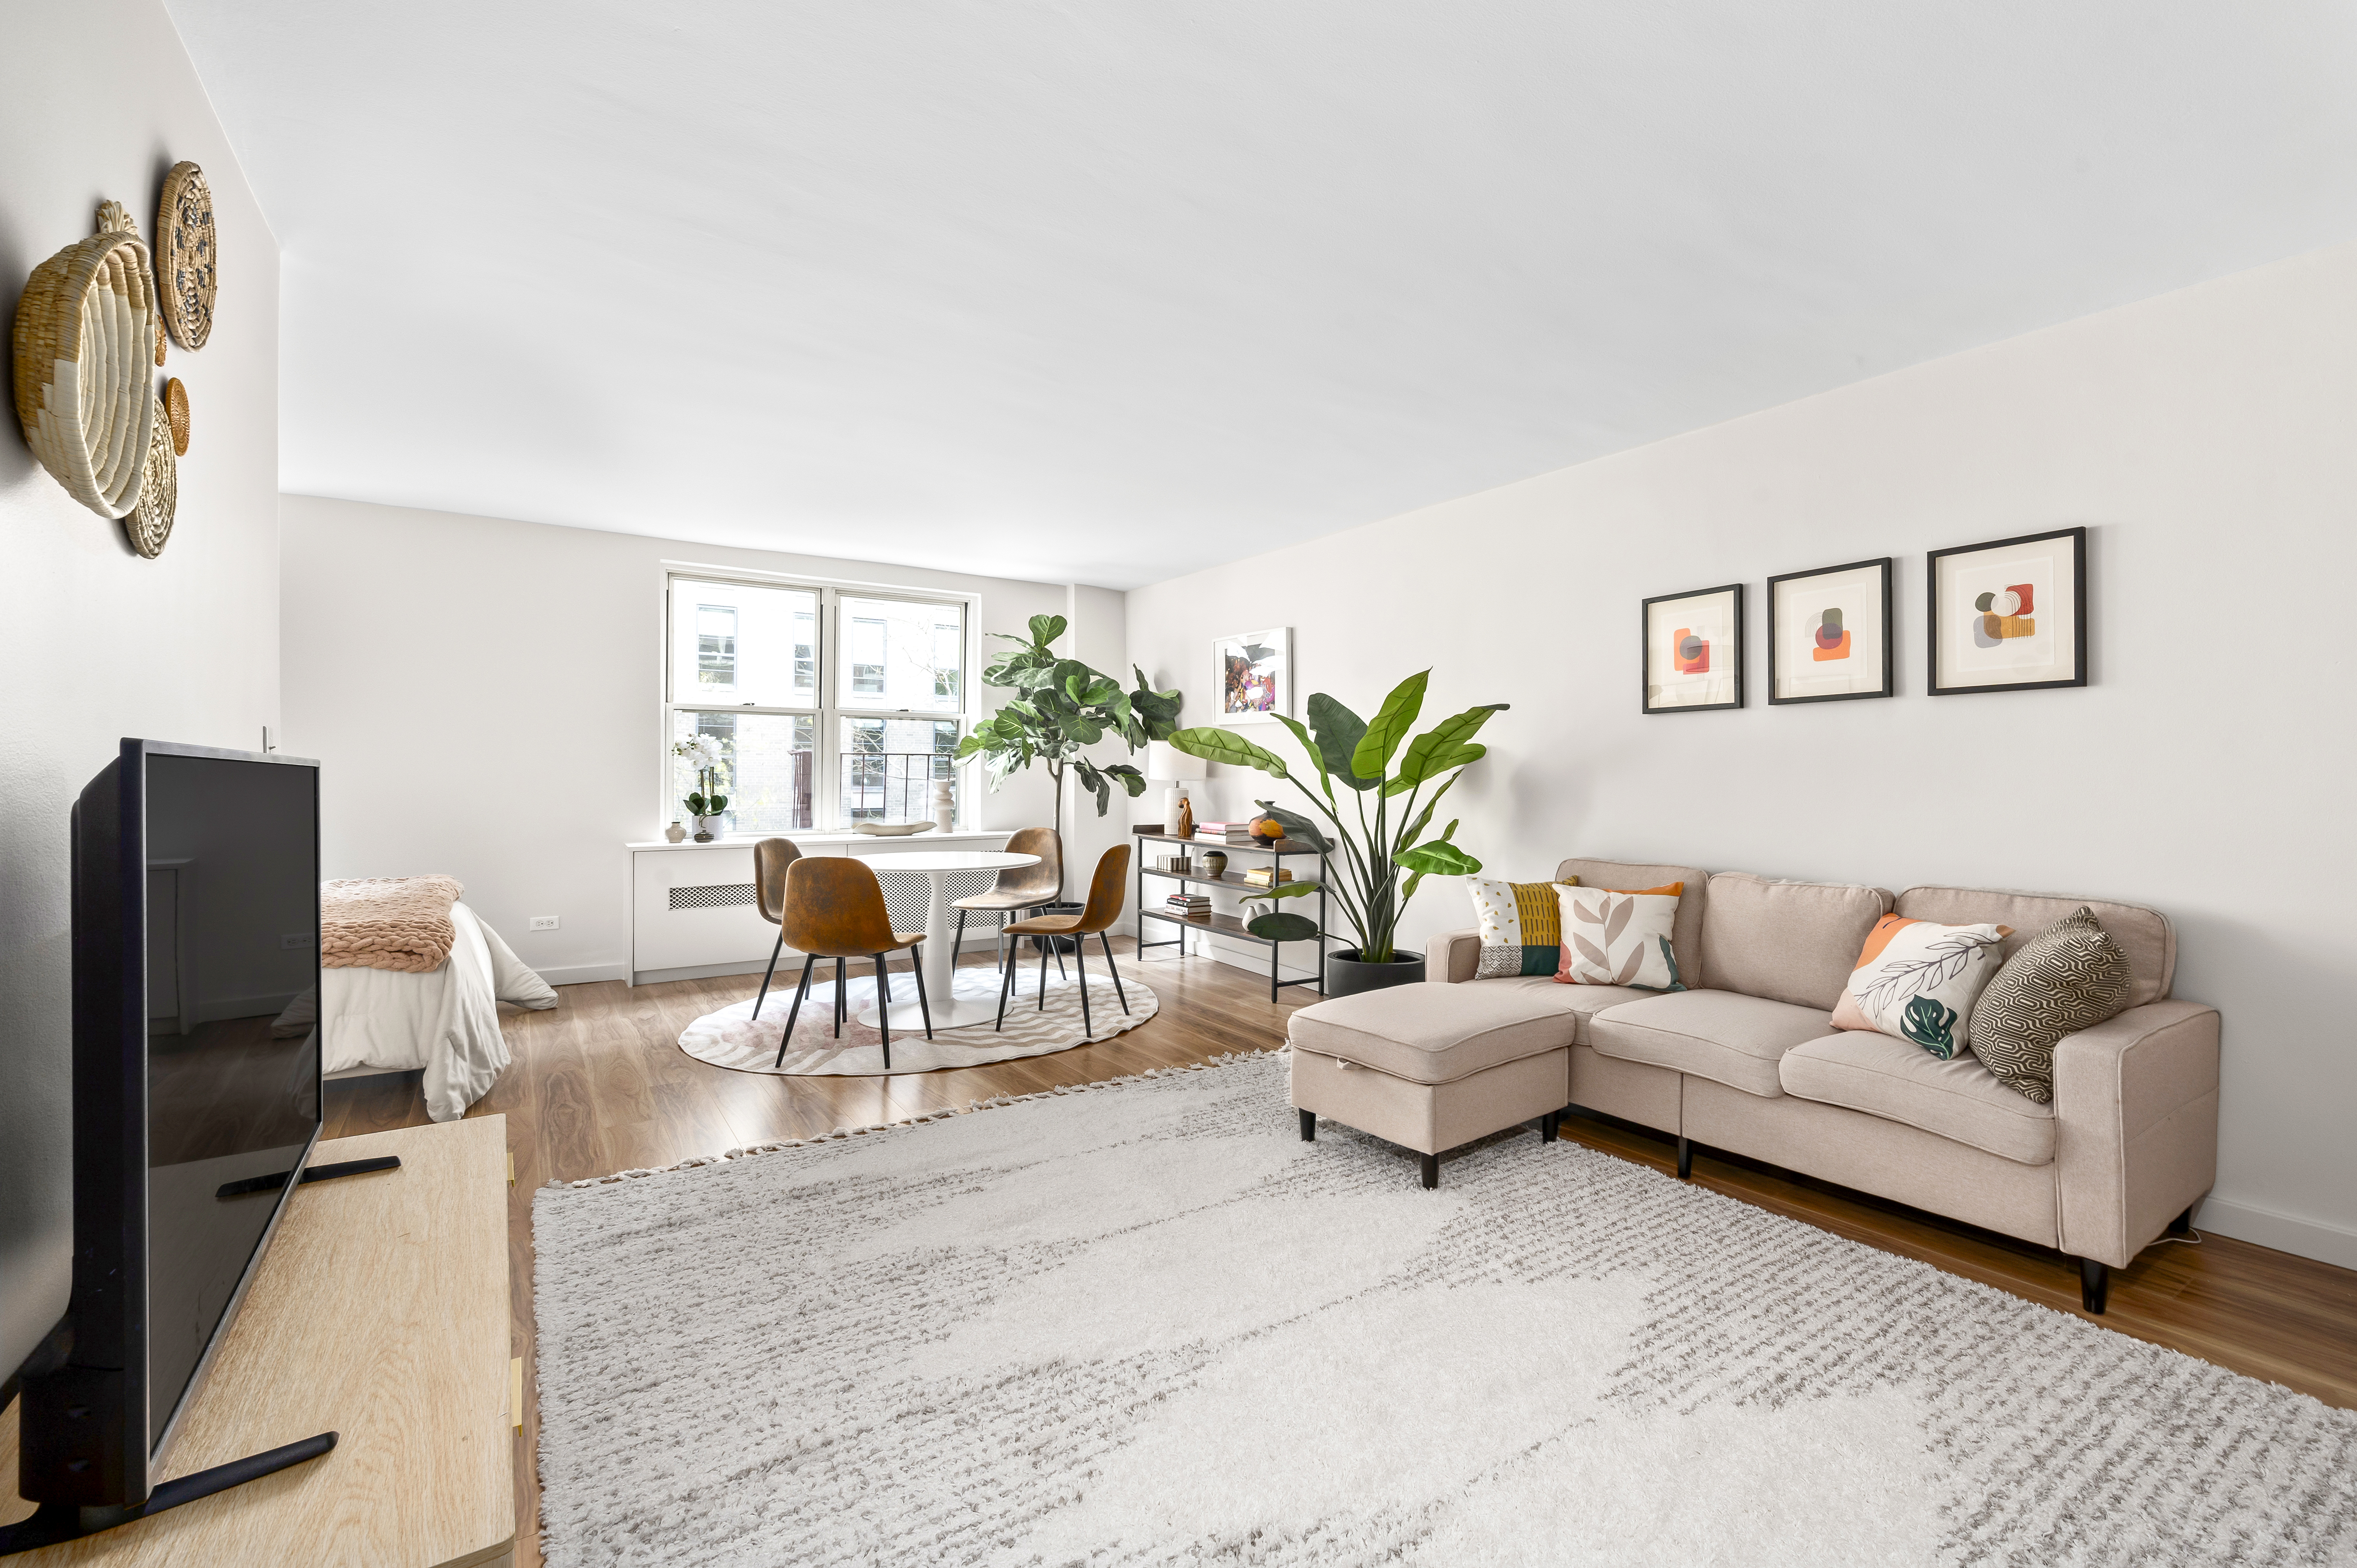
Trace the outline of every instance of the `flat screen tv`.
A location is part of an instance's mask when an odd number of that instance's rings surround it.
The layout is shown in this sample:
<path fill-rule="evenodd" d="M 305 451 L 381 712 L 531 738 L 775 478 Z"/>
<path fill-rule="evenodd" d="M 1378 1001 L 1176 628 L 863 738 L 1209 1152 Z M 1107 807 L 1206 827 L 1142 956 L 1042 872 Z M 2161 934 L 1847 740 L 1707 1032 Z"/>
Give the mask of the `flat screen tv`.
<path fill-rule="evenodd" d="M 308 759 L 126 739 L 72 809 L 72 1277 L 68 1316 L 24 1369 L 19 1491 L 42 1508 L 0 1543 L 5 1552 L 124 1521 L 325 1451 L 332 1434 L 158 1487 L 157 1467 L 295 1189 L 321 1128 L 321 1044 L 318 1033 L 318 766 Z"/>

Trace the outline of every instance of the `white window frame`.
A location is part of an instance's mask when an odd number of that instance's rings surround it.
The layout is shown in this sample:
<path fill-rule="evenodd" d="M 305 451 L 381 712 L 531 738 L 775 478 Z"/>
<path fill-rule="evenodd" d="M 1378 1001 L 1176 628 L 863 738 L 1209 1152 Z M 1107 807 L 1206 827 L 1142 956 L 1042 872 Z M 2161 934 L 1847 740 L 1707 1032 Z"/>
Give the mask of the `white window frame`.
<path fill-rule="evenodd" d="M 704 712 L 809 718 L 813 727 L 813 827 L 804 831 L 815 833 L 844 832 L 842 720 L 848 718 L 899 718 L 956 722 L 961 736 L 973 732 L 980 653 L 980 596 L 952 591 L 814 578 L 667 561 L 662 570 L 659 739 L 661 803 L 657 822 L 674 821 L 683 811 L 673 787 L 675 774 L 672 746 L 676 714 Z M 683 580 L 810 592 L 817 596 L 816 670 L 812 703 L 781 705 L 683 700 L 673 688 L 676 583 Z M 845 641 L 843 603 L 845 597 L 957 607 L 963 628 L 962 705 L 956 710 L 854 707 L 842 704 L 834 678 Z M 975 780 L 971 774 L 960 781 L 956 831 L 969 831 L 978 818 Z"/>

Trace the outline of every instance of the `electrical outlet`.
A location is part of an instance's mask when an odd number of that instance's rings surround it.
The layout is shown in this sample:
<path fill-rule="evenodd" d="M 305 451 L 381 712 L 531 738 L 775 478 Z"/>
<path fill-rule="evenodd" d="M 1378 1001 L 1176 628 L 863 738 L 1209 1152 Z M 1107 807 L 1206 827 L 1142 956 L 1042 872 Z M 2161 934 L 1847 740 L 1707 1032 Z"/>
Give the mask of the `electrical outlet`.
<path fill-rule="evenodd" d="M 559 929 L 561 918 L 554 916 L 530 917 L 529 929 L 535 931 Z"/>
<path fill-rule="evenodd" d="M 291 933 L 281 935 L 281 950 L 308 950 L 313 945 L 312 936 L 308 933 Z"/>

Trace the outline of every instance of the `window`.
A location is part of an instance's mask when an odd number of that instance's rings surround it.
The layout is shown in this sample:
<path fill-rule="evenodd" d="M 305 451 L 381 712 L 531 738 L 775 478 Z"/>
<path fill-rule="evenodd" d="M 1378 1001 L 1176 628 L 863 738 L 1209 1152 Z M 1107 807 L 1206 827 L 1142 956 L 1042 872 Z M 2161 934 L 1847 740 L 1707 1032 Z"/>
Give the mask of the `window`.
<path fill-rule="evenodd" d="M 963 708 L 966 606 L 955 601 L 679 576 L 671 581 L 665 820 L 681 814 L 680 799 L 705 785 L 668 746 L 701 736 L 716 742 L 719 758 L 709 789 L 729 798 L 718 832 L 755 837 L 834 828 L 856 822 L 930 819 L 934 784 L 949 781 L 954 806 L 960 787 L 952 764 L 968 718 Z"/>

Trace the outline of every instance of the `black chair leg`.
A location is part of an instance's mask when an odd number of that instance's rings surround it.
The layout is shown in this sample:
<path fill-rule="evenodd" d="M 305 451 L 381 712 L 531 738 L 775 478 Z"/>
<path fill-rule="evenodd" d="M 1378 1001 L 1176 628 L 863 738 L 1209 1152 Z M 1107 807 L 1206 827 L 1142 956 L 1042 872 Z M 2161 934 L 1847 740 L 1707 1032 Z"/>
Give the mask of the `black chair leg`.
<path fill-rule="evenodd" d="M 1439 1163 L 1437 1155 L 1428 1154 L 1421 1155 L 1421 1186 L 1426 1189 L 1437 1189 L 1439 1184 Z"/>
<path fill-rule="evenodd" d="M 1079 971 L 1081 1000 L 1083 1012 L 1084 1030 L 1083 1036 L 1084 1041 L 1092 1039 L 1093 1033 L 1085 971 L 1084 939 L 1075 939 L 1075 961 Z"/>
<path fill-rule="evenodd" d="M 845 960 L 839 957 L 835 960 L 835 978 L 834 1026 L 835 1037 L 839 1039 L 847 1018 L 847 991 Z"/>
<path fill-rule="evenodd" d="M 1044 1011 L 1045 977 L 1048 960 L 1048 952 L 1043 949 L 1040 954 L 1039 966 L 1039 990 L 1037 1010 Z M 1047 940 L 1051 943 L 1057 939 L 1049 937 Z M 1058 960 L 1060 972 L 1060 955 Z"/>
<path fill-rule="evenodd" d="M 1130 1012 L 1107 934 L 1100 931 L 1101 947 L 1107 965 L 1112 973 L 1117 994 L 1125 1016 Z"/>
<path fill-rule="evenodd" d="M 877 972 L 878 993 L 878 1026 L 882 1040 L 884 1066 L 887 1072 L 890 1070 L 890 1047 L 889 998 L 885 955 L 879 952 L 874 955 Z"/>
<path fill-rule="evenodd" d="M 791 1040 L 800 1008 L 807 995 L 816 958 L 813 956 L 806 956 L 804 967 L 777 1057 L 773 1063 L 773 1070 L 781 1068 L 783 1059 Z"/>
<path fill-rule="evenodd" d="M 1299 1110 L 1298 1113 L 1301 1140 L 1307 1142 L 1315 1141 L 1317 1118 L 1313 1112 L 1307 1110 Z"/>
<path fill-rule="evenodd" d="M 766 996 L 766 993 L 773 978 L 782 946 L 782 926 L 774 948 L 751 1014 L 751 1018 L 757 1020 Z"/>
<path fill-rule="evenodd" d="M 961 909 L 959 913 L 957 929 L 952 950 L 952 967 L 953 972 L 963 949 L 963 937 L 967 917 L 967 911 Z"/>
<path fill-rule="evenodd" d="M 2083 1308 L 2087 1314 L 2098 1316 L 2104 1314 L 2107 1303 L 2108 1266 L 2094 1259 L 2082 1258 L 2079 1261 L 2082 1279 Z"/>
<path fill-rule="evenodd" d="M 930 1011 L 923 972 L 921 942 L 911 947 L 913 972 L 915 975 L 925 1036 L 929 1041 L 934 1037 L 930 1021 Z"/>
<path fill-rule="evenodd" d="M 1003 1031 L 1005 1015 L 1016 979 L 1016 958 L 1013 953 L 1007 953 L 1001 967 L 1002 984 L 996 1022 L 994 1026 L 996 1031 Z M 1002 936 L 1002 947 L 1005 940 Z"/>

